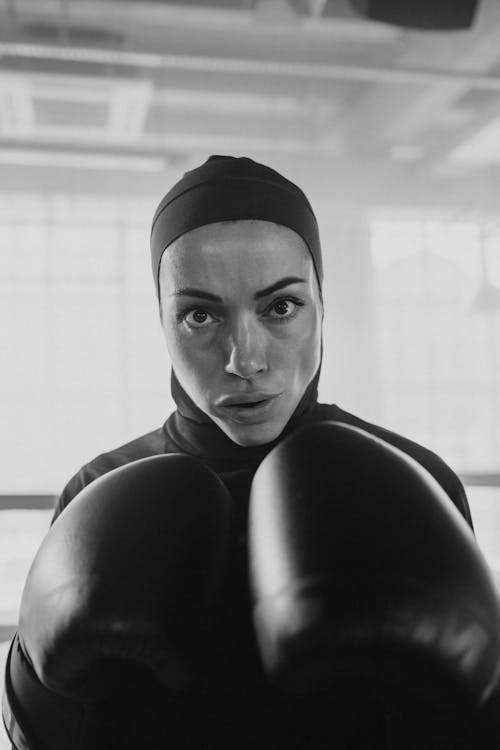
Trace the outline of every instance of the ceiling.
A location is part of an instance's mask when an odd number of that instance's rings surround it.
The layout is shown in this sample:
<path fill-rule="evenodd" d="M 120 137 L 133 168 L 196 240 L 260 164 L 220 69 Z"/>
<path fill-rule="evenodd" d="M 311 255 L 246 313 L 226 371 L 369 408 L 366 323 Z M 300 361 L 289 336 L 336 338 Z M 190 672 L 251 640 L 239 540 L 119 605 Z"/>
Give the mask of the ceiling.
<path fill-rule="evenodd" d="M 110 173 L 122 175 L 123 188 L 129 190 L 147 177 L 151 186 L 171 169 L 184 169 L 213 153 L 246 154 L 285 167 L 293 162 L 295 173 L 314 170 L 319 190 L 334 180 L 336 193 L 350 201 L 373 200 L 382 192 L 387 200 L 480 203 L 496 210 L 500 169 L 500 3 L 496 0 L 481 1 L 472 29 L 464 31 L 415 31 L 361 18 L 345 0 L 201 0 L 185 2 L 142 2 L 135 0 L 0 0 L 0 186 L 22 187 L 29 175 L 40 181 L 55 170 L 63 182 L 71 173 L 89 172 L 105 186 Z"/>

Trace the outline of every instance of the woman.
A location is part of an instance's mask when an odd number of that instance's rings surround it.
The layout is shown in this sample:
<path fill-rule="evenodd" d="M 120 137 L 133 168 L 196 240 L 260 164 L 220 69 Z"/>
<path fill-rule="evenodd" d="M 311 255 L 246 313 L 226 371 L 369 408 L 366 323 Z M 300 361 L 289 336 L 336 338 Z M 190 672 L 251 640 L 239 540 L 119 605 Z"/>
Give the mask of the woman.
<path fill-rule="evenodd" d="M 458 478 L 439 457 L 414 442 L 351 415 L 335 405 L 318 404 L 317 389 L 321 367 L 323 303 L 321 290 L 323 274 L 319 233 L 314 213 L 303 191 L 275 171 L 246 158 L 215 156 L 187 174 L 164 196 L 154 216 L 151 237 L 152 265 L 164 333 L 172 365 L 171 390 L 177 409 L 161 428 L 100 456 L 84 466 L 68 483 L 57 502 L 54 519 L 84 486 L 107 471 L 143 457 L 172 452 L 187 453 L 202 459 L 228 483 L 243 512 L 251 479 L 258 465 L 275 444 L 302 424 L 336 420 L 359 427 L 384 439 L 409 454 L 431 472 L 472 527 L 466 495 Z"/>
<path fill-rule="evenodd" d="M 330 723 L 331 704 L 318 700 L 295 703 L 276 696 L 263 676 L 251 621 L 247 568 L 246 531 L 250 485 L 257 469 L 269 452 L 299 427 L 333 420 L 357 427 L 390 443 L 417 461 L 430 472 L 471 527 L 472 523 L 466 496 L 458 478 L 438 456 L 411 441 L 343 411 L 339 406 L 317 403 L 317 388 L 321 369 L 323 304 L 321 251 L 316 218 L 303 191 L 275 171 L 250 159 L 215 156 L 185 175 L 165 196 L 154 215 L 151 237 L 152 265 L 163 329 L 172 364 L 171 385 L 176 408 L 162 427 L 100 456 L 84 466 L 67 484 L 55 508 L 54 521 L 83 489 L 112 470 L 149 457 L 167 454 L 186 454 L 199 460 L 220 478 L 229 491 L 236 518 L 236 536 L 239 546 L 231 573 L 225 611 L 212 644 L 206 675 L 190 696 L 188 707 L 154 684 L 134 694 L 124 709 L 124 699 L 110 701 L 91 719 L 98 735 L 108 737 L 103 747 L 112 747 L 113 728 L 120 723 L 129 728 L 128 716 L 135 716 L 135 726 L 148 723 L 148 743 L 158 736 L 158 747 L 167 746 L 169 724 L 199 722 L 188 740 L 181 739 L 173 728 L 171 747 L 227 747 L 312 748 L 322 741 L 325 723 Z M 359 697 L 354 715 L 337 711 L 330 737 L 348 743 L 353 725 L 357 725 L 357 743 L 346 747 L 385 747 L 384 711 Z M 128 742 L 122 729 L 118 745 Z"/>

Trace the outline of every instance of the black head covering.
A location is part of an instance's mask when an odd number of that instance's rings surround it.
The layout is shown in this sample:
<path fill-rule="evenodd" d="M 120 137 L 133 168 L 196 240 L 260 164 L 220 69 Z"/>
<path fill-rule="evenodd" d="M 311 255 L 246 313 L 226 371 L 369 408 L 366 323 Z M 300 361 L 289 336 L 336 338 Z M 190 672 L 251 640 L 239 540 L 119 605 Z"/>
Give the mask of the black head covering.
<path fill-rule="evenodd" d="M 317 222 L 310 203 L 301 189 L 274 170 L 245 157 L 211 156 L 204 164 L 186 173 L 162 199 L 154 214 L 151 233 L 151 256 L 153 275 L 158 298 L 160 300 L 159 275 L 161 258 L 165 249 L 180 236 L 196 228 L 216 222 L 253 219 L 269 221 L 290 228 L 302 237 L 311 254 L 320 289 L 323 276 L 321 250 Z M 207 415 L 197 407 L 185 391 L 172 370 L 171 389 L 177 410 L 167 423 L 172 436 L 181 447 L 202 457 L 237 464 L 248 464 L 268 452 L 272 445 L 254 448 L 244 448 L 233 443 Z M 307 387 L 284 432 L 288 433 L 296 426 L 297 419 L 312 409 L 317 400 L 317 388 L 320 372 L 320 367 Z"/>
<path fill-rule="evenodd" d="M 196 228 L 215 222 L 250 219 L 265 220 L 288 227 L 293 230 L 303 238 L 311 254 L 320 288 L 323 274 L 321 252 L 317 222 L 311 206 L 302 190 L 274 170 L 245 157 L 211 156 L 204 164 L 186 173 L 163 198 L 154 214 L 151 233 L 151 254 L 153 274 L 159 299 L 159 273 L 161 257 L 165 249 L 180 236 Z"/>

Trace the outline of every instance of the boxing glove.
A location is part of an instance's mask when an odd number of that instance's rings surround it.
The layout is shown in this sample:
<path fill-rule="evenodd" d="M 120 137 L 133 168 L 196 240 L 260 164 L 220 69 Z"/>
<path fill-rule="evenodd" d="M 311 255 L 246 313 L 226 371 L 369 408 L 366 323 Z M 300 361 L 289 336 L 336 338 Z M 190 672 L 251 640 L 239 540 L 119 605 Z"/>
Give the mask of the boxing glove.
<path fill-rule="evenodd" d="M 254 622 L 265 672 L 280 693 L 304 697 L 368 686 L 371 695 L 382 696 L 383 702 L 406 701 L 436 715 L 459 717 L 463 711 L 472 711 L 486 700 L 498 679 L 500 664 L 500 609 L 494 581 L 469 527 L 435 479 L 412 458 L 369 433 L 341 423 L 327 422 L 300 429 L 275 447 L 262 462 L 252 482 L 249 516 L 249 550 Z M 364 721 L 360 710 L 357 721 Z"/>
<path fill-rule="evenodd" d="M 129 693 L 141 687 L 155 695 L 157 685 L 173 698 L 190 689 L 202 667 L 207 641 L 216 618 L 222 594 L 232 536 L 232 500 L 220 479 L 194 457 L 175 454 L 145 458 L 114 470 L 98 478 L 78 494 L 57 519 L 45 537 L 28 574 L 21 601 L 18 632 L 7 663 L 4 719 L 12 740 L 17 748 L 95 748 L 99 741 L 87 727 L 97 712 L 92 708 L 127 688 Z"/>

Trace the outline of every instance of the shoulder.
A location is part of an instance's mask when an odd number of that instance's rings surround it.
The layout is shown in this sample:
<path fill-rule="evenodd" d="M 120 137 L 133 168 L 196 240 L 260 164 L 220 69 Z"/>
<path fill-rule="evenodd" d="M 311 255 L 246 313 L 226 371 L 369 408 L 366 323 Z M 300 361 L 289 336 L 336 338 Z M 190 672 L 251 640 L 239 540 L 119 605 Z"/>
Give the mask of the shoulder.
<path fill-rule="evenodd" d="M 375 424 L 369 422 L 346 411 L 335 405 L 318 404 L 321 422 L 330 419 L 357 427 L 381 439 L 405 452 L 434 474 L 438 474 L 445 481 L 454 478 L 458 479 L 452 470 L 438 455 L 427 448 L 397 433 Z"/>
<path fill-rule="evenodd" d="M 316 417 L 321 421 L 334 420 L 360 428 L 401 450 L 411 457 L 431 473 L 445 491 L 470 526 L 472 527 L 472 520 L 469 506 L 463 485 L 456 473 L 435 453 L 429 449 L 397 433 L 372 423 L 366 421 L 342 409 L 334 404 L 317 404 Z"/>
<path fill-rule="evenodd" d="M 169 439 L 163 427 L 143 435 L 109 451 L 100 454 L 84 465 L 80 469 L 67 483 L 57 501 L 54 513 L 53 522 L 66 506 L 83 488 L 102 475 L 114 469 L 140 459 L 155 455 L 173 452 L 177 449 L 169 442 Z"/>

